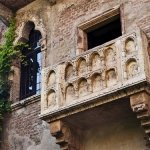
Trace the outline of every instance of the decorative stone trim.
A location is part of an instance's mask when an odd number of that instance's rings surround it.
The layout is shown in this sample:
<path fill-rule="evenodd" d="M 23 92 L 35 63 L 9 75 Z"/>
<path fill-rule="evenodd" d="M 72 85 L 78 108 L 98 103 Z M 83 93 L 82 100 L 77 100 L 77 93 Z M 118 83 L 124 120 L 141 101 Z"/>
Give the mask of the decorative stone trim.
<path fill-rule="evenodd" d="M 14 103 L 11 105 L 12 111 L 14 111 L 29 105 L 33 103 L 39 102 L 41 99 L 41 95 L 36 95 L 32 96 L 23 100 L 17 101 L 19 102 Z"/>
<path fill-rule="evenodd" d="M 94 97 L 89 98 L 84 101 L 78 102 L 74 104 L 67 106 L 61 108 L 56 109 L 58 110 L 48 111 L 44 113 L 39 116 L 42 120 L 43 119 L 48 122 L 52 122 L 66 117 L 83 111 L 99 106 L 104 104 L 110 102 L 123 98 L 127 97 L 134 94 L 142 91 L 147 90 L 149 89 L 147 85 L 146 81 L 144 81 L 142 82 L 137 84 L 130 87 L 128 87 L 107 93 L 104 94 L 99 97 L 99 96 L 92 98 Z"/>

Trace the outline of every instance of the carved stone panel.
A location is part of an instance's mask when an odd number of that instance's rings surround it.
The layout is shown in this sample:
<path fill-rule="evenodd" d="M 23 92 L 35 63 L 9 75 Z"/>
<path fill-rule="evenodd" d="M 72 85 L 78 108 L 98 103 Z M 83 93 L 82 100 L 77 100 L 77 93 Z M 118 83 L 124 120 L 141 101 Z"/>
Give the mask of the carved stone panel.
<path fill-rule="evenodd" d="M 50 71 L 48 78 L 48 83 L 47 81 L 48 85 L 49 86 L 53 86 L 56 82 L 56 75 L 54 71 Z"/>
<path fill-rule="evenodd" d="M 65 70 L 65 79 L 68 80 L 72 78 L 74 74 L 73 67 L 71 64 L 68 64 Z"/>
<path fill-rule="evenodd" d="M 135 43 L 133 39 L 132 38 L 128 38 L 125 43 L 125 49 L 127 54 L 129 54 L 135 51 L 136 51 Z"/>
<path fill-rule="evenodd" d="M 136 61 L 137 60 L 131 59 L 133 60 L 128 61 L 127 66 L 127 74 L 128 78 L 130 78 L 135 77 L 138 73 L 138 65 Z"/>
<path fill-rule="evenodd" d="M 85 74 L 87 69 L 87 67 L 86 60 L 82 58 L 82 60 L 81 58 L 78 62 L 78 74 L 79 76 Z"/>
<path fill-rule="evenodd" d="M 69 102 L 73 100 L 74 98 L 75 100 L 75 90 L 73 86 L 74 85 L 69 85 L 66 89 L 66 101 Z"/>
<path fill-rule="evenodd" d="M 112 85 L 116 84 L 117 79 L 117 75 L 116 74 L 115 69 L 111 69 L 107 71 L 106 75 L 107 87 L 114 86 Z"/>
<path fill-rule="evenodd" d="M 81 79 L 78 86 L 79 86 L 79 96 L 83 96 L 87 95 L 88 91 L 88 84 L 86 79 Z"/>
<path fill-rule="evenodd" d="M 113 65 L 111 64 L 114 64 L 116 59 L 116 55 L 115 50 L 111 49 L 113 48 L 109 48 L 105 50 L 105 58 L 107 68 L 108 67 Z"/>
<path fill-rule="evenodd" d="M 51 107 L 56 105 L 56 94 L 54 90 L 51 90 L 47 95 L 47 103 L 48 107 Z"/>
<path fill-rule="evenodd" d="M 91 58 L 92 60 L 91 59 L 92 63 L 91 66 L 92 64 L 92 70 L 94 71 L 101 68 L 102 66 L 102 64 L 99 54 L 93 54 Z"/>
<path fill-rule="evenodd" d="M 95 74 L 95 76 L 94 74 L 92 78 L 93 92 L 98 91 L 102 89 L 103 89 L 103 82 L 102 78 L 100 74 Z"/>

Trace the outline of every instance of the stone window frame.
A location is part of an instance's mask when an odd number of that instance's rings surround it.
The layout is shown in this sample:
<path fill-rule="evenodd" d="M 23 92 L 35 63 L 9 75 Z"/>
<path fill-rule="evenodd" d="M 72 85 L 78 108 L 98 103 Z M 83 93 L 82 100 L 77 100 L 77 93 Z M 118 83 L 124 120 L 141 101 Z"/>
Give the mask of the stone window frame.
<path fill-rule="evenodd" d="M 31 22 L 35 25 L 35 30 L 37 30 L 41 33 L 42 37 L 42 39 L 40 41 L 42 56 L 42 69 L 44 68 L 46 64 L 45 63 L 46 59 L 47 43 L 47 37 L 45 27 L 41 21 L 40 19 L 40 24 L 38 17 L 37 19 L 33 18 L 25 21 L 19 24 L 21 25 L 16 28 L 16 32 L 17 36 L 14 42 L 15 43 L 20 42 L 24 42 L 28 41 L 28 36 L 30 32 L 30 29 L 26 30 L 27 26 L 28 23 Z M 11 68 L 12 71 L 13 69 L 13 73 L 11 73 L 9 77 L 11 81 L 10 97 L 10 101 L 15 104 L 16 102 L 17 104 L 19 100 L 21 105 L 22 101 L 29 101 L 31 99 L 36 100 L 35 96 L 36 97 L 39 97 L 39 93 L 38 95 L 36 94 L 27 98 L 20 100 L 20 79 L 21 73 L 20 62 L 19 60 L 15 60 L 12 65 Z M 33 97 L 35 98 L 32 98 Z"/>
<path fill-rule="evenodd" d="M 87 36 L 85 31 L 93 26 L 97 24 L 99 24 L 106 20 L 110 19 L 115 16 L 118 15 L 120 15 L 121 29 L 122 34 L 126 33 L 125 32 L 124 26 L 123 13 L 123 9 L 122 4 L 121 6 L 113 8 L 95 16 L 79 24 L 76 29 L 77 30 L 76 34 L 77 32 L 76 45 L 76 55 L 78 55 L 82 54 L 88 50 Z"/>

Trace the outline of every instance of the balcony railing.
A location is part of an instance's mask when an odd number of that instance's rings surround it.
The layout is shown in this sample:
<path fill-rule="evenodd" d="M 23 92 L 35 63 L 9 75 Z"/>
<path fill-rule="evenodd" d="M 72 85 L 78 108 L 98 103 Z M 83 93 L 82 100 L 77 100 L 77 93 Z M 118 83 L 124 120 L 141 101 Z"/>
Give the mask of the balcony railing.
<path fill-rule="evenodd" d="M 130 34 L 123 35 L 123 36 L 87 51 L 81 55 L 75 57 L 70 60 L 66 60 L 66 63 L 61 63 L 51 67 L 45 68 L 42 75 L 43 82 L 42 89 L 41 115 L 49 113 L 53 114 L 53 113 L 58 111 L 67 109 L 72 106 L 79 105 L 103 96 L 107 95 L 116 91 L 130 87 L 134 85 L 142 82 L 146 80 L 149 70 L 149 69 L 145 66 L 149 64 L 149 58 L 144 38 L 139 30 Z"/>

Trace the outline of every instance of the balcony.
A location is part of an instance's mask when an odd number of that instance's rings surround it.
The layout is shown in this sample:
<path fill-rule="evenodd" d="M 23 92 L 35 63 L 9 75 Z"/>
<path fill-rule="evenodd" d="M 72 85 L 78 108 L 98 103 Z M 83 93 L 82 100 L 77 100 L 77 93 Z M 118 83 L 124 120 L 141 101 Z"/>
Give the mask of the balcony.
<path fill-rule="evenodd" d="M 142 91 L 149 78 L 149 70 L 148 66 L 150 65 L 149 59 L 149 55 L 147 49 L 147 43 L 145 35 L 138 29 L 132 33 L 126 34 L 116 39 L 106 43 L 102 45 L 89 50 L 80 55 L 75 57 L 70 60 L 66 60 L 66 62 L 62 62 L 56 65 L 43 69 L 42 75 L 43 83 L 42 87 L 41 104 L 41 118 L 47 118 L 51 121 L 62 118 L 69 115 L 100 105 L 120 98 L 128 96 L 136 92 Z"/>

